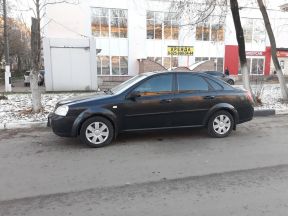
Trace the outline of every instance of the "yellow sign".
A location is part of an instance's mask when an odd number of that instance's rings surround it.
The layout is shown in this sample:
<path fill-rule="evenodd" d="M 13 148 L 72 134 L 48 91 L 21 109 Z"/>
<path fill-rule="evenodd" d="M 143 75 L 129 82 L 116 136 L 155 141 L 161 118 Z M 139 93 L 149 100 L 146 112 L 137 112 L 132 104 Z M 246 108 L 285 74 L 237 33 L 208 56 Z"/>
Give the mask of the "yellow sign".
<path fill-rule="evenodd" d="M 168 51 L 168 55 L 179 56 L 193 56 L 194 54 L 194 47 L 192 46 L 168 46 L 167 51 Z"/>

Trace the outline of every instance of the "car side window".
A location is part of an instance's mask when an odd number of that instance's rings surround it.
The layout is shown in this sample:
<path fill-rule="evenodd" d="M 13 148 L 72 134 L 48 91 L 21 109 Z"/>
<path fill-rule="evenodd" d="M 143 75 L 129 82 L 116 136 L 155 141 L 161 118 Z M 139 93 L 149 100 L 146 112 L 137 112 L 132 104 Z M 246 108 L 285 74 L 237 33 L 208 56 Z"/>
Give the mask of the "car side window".
<path fill-rule="evenodd" d="M 208 91 L 209 89 L 209 84 L 201 77 L 197 75 L 189 74 L 177 74 L 178 84 L 178 88 L 179 92 L 200 91 Z"/>
<path fill-rule="evenodd" d="M 140 96 L 150 96 L 162 94 L 167 94 L 172 93 L 172 86 L 173 74 L 165 74 L 161 75 L 158 75 L 149 79 L 143 83 L 135 89 L 133 90 L 138 92 L 142 95 Z"/>

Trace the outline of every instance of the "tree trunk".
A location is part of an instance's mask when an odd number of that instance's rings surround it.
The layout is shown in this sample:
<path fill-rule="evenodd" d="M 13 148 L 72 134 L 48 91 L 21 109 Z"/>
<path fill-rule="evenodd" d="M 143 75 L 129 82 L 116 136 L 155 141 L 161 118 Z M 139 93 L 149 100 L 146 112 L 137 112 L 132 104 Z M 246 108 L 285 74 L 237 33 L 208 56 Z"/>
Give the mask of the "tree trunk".
<path fill-rule="evenodd" d="M 33 68 L 30 73 L 30 86 L 32 94 L 32 108 L 34 113 L 40 112 L 41 108 L 42 108 L 41 99 L 41 93 L 38 84 L 38 76 L 39 70 L 36 70 Z"/>
<path fill-rule="evenodd" d="M 32 95 L 32 108 L 33 112 L 38 112 L 40 111 L 42 107 L 41 100 L 41 93 L 38 84 L 38 75 L 40 67 L 41 55 L 41 46 L 40 27 L 40 23 L 39 19 L 32 18 L 31 37 L 31 42 L 32 62 L 32 69 L 30 75 L 30 84 Z"/>
<path fill-rule="evenodd" d="M 277 56 L 277 52 L 276 43 L 273 31 L 272 30 L 268 14 L 265 6 L 264 5 L 262 0 L 257 0 L 258 2 L 259 7 L 262 14 L 265 25 L 266 30 L 268 35 L 271 47 L 271 51 L 272 59 L 275 69 L 277 73 L 278 79 L 279 80 L 282 97 L 282 98 L 284 101 L 288 101 L 288 91 L 284 76 L 280 65 Z"/>
<path fill-rule="evenodd" d="M 20 55 L 18 55 L 17 58 L 17 66 L 18 68 L 17 69 L 19 72 L 22 71 L 22 60 Z"/>
<path fill-rule="evenodd" d="M 238 44 L 238 51 L 240 62 L 241 71 L 243 80 L 243 85 L 246 90 L 247 90 L 253 95 L 250 84 L 248 66 L 247 68 L 247 63 L 245 47 L 245 42 L 243 30 L 241 23 L 239 12 L 238 1 L 236 0 L 230 0 L 230 8 L 232 13 L 234 24 L 234 25 L 236 32 L 236 36 Z"/>

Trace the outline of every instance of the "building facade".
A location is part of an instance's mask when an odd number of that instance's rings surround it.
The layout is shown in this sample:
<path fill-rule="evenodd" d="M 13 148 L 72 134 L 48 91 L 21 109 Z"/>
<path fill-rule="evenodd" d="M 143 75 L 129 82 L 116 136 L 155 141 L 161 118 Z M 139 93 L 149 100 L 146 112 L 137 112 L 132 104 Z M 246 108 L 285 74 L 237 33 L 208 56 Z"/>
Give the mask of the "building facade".
<path fill-rule="evenodd" d="M 156 0 L 83 0 L 80 4 L 76 5 L 65 4 L 51 5 L 47 8 L 47 14 L 44 32 L 46 38 L 62 38 L 77 39 L 93 37 L 96 42 L 97 56 L 95 60 L 97 64 L 97 77 L 125 77 L 139 74 L 139 62 L 144 59 L 152 60 L 168 69 L 174 68 L 179 66 L 188 67 L 199 61 L 208 60 L 213 60 L 215 70 L 222 71 L 227 67 L 232 75 L 238 75 L 239 68 L 238 49 L 233 21 L 229 11 L 224 22 L 216 22 L 213 16 L 195 25 L 185 25 L 185 17 L 179 21 L 175 15 L 175 11 L 170 10 L 170 1 Z M 248 65 L 250 74 L 259 75 L 268 75 L 273 73 L 273 64 L 271 64 L 271 51 L 263 20 L 259 8 L 240 6 L 240 12 L 246 43 Z M 288 75 L 288 24 L 288 12 L 281 11 L 280 5 L 268 11 L 278 47 L 278 53 L 284 73 Z M 193 55 L 187 56 L 170 55 L 167 47 L 189 46 L 194 48 Z"/>

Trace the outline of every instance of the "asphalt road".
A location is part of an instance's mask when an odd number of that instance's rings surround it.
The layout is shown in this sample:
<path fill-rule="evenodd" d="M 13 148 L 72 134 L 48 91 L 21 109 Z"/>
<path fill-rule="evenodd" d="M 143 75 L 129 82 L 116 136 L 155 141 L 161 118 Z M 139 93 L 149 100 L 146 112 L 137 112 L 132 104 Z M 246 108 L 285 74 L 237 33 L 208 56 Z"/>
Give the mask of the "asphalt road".
<path fill-rule="evenodd" d="M 153 133 L 121 135 L 113 145 L 99 149 L 91 149 L 84 146 L 76 139 L 61 138 L 54 135 L 49 129 L 19 130 L 0 131 L 0 215 L 54 216 L 59 215 L 91 216 L 98 215 L 174 215 L 242 215 L 267 215 L 288 216 L 288 116 L 284 116 L 257 118 L 250 122 L 238 126 L 237 131 L 232 133 L 230 137 L 223 139 L 214 139 L 207 136 L 205 130 L 181 130 Z"/>

